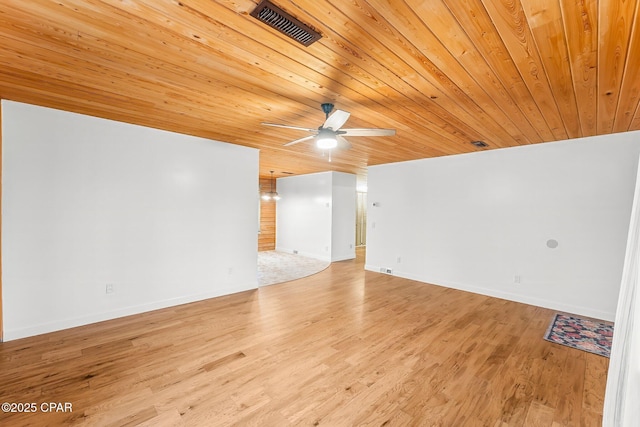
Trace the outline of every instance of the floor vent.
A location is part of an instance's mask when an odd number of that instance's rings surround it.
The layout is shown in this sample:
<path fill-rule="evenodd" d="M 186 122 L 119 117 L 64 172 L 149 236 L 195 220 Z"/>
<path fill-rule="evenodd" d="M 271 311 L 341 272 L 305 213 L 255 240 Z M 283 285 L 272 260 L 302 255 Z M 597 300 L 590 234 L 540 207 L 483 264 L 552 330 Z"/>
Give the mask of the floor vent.
<path fill-rule="evenodd" d="M 319 33 L 270 2 L 269 0 L 263 0 L 251 13 L 252 16 L 263 22 L 305 46 L 308 46 L 322 37 Z"/>

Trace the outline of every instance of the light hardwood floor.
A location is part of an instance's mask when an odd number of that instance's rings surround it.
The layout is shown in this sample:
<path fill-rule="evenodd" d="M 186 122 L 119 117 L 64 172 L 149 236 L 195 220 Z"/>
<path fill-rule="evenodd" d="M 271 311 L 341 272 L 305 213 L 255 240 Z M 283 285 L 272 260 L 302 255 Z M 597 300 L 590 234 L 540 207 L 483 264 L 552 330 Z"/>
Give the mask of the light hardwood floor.
<path fill-rule="evenodd" d="M 26 339 L 0 344 L 0 401 L 38 404 L 38 412 L 31 414 L 0 414 L 0 426 L 86 425 L 211 426 L 410 426 L 600 426 L 608 359 L 542 340 L 553 311 L 364 271 L 361 252 L 357 260 L 338 262 L 315 276 L 251 291 Z M 42 402 L 70 402 L 73 413 L 42 413 Z"/>

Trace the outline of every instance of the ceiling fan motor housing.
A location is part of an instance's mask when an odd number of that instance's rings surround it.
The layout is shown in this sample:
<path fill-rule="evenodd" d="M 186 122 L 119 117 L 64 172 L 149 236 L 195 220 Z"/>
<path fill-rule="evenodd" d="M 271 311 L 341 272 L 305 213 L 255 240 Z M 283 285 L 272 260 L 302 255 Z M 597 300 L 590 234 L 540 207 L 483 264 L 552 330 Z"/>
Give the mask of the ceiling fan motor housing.
<path fill-rule="evenodd" d="M 334 107 L 334 104 L 330 103 L 322 103 L 321 106 L 322 110 L 325 114 L 327 116 L 330 114 Z"/>

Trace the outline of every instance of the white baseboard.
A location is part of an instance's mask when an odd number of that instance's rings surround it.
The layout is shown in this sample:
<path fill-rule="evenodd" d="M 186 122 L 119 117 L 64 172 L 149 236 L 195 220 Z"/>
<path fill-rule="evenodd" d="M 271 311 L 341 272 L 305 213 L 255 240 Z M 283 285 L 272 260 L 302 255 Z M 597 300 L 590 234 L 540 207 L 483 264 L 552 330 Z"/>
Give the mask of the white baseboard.
<path fill-rule="evenodd" d="M 319 260 L 328 262 L 332 262 L 332 261 L 329 255 L 325 255 L 308 252 L 296 250 L 298 251 L 294 253 L 294 249 L 288 248 L 276 247 L 275 250 L 281 252 L 292 254 L 296 254 L 302 256 Z"/>
<path fill-rule="evenodd" d="M 76 327 L 132 315 L 175 306 L 245 291 L 255 289 L 257 289 L 257 284 L 252 284 L 244 289 L 236 287 L 232 289 L 219 289 L 209 292 L 201 294 L 185 296 L 147 303 L 89 315 L 75 318 L 58 320 L 51 322 L 27 326 L 29 327 L 11 329 L 9 328 L 4 329 L 4 342 Z"/>
<path fill-rule="evenodd" d="M 589 307 L 575 305 L 561 301 L 540 298 L 533 296 L 515 293 L 474 285 L 457 283 L 440 279 L 430 279 L 420 276 L 394 270 L 393 275 L 399 277 L 420 282 L 474 293 L 507 300 L 536 306 L 564 312 L 586 316 L 597 319 L 609 321 L 613 321 L 615 317 L 615 313 L 600 310 Z M 365 264 L 365 270 L 379 273 L 382 267 Z"/>
<path fill-rule="evenodd" d="M 352 253 L 347 253 L 340 255 L 332 256 L 331 262 L 335 262 L 353 259 L 357 258 L 355 252 Z"/>

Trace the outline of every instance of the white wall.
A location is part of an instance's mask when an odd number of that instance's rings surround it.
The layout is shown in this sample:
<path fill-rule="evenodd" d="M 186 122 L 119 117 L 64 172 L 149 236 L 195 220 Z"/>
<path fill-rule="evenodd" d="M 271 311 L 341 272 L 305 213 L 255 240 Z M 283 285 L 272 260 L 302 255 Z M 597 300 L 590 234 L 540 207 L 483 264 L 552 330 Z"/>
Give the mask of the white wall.
<path fill-rule="evenodd" d="M 331 261 L 333 262 L 355 258 L 355 240 L 357 199 L 356 182 L 356 175 L 337 172 L 332 172 L 332 231 Z"/>
<path fill-rule="evenodd" d="M 421 281 L 610 320 L 614 317 L 621 275 L 640 145 L 640 132 L 628 133 L 504 149 L 370 167 L 368 175 L 368 234 L 366 268 L 376 272 L 382 267 L 392 268 L 394 274 Z M 551 238 L 559 242 L 558 248 L 550 249 L 546 244 Z M 521 283 L 514 283 L 518 275 Z"/>
<path fill-rule="evenodd" d="M 319 173 L 281 178 L 277 179 L 277 191 L 282 198 L 277 202 L 276 215 L 276 250 L 291 253 L 296 251 L 301 255 L 328 261 L 334 261 L 355 257 L 355 215 L 356 175 L 334 172 Z"/>
<path fill-rule="evenodd" d="M 2 100 L 3 152 L 3 228 L 2 233 L 4 338 L 8 340 L 249 289 L 257 288 L 257 214 L 258 150 L 147 128 Z M 113 284 L 114 293 L 106 294 L 106 284 Z"/>
<path fill-rule="evenodd" d="M 277 190 L 282 199 L 277 202 L 276 211 L 276 250 L 291 253 L 295 251 L 301 255 L 324 260 L 330 261 L 331 237 L 331 177 L 329 172 L 280 178 L 277 181 Z"/>

